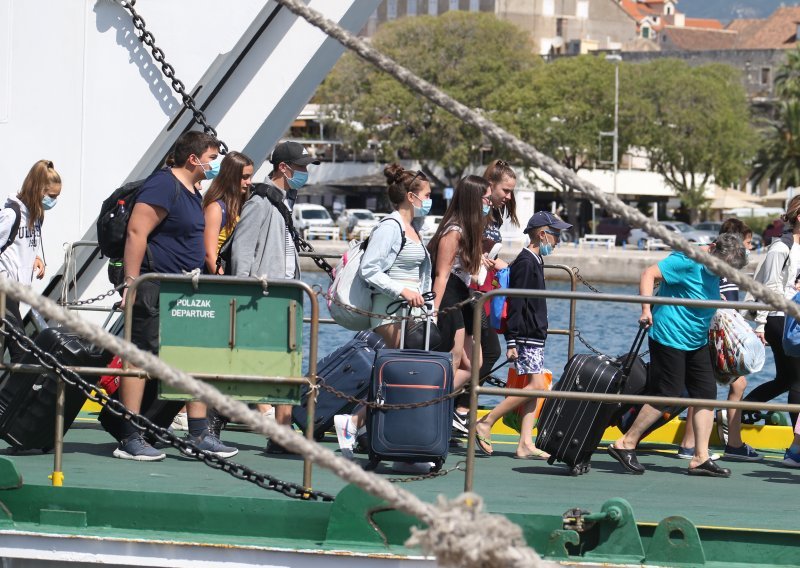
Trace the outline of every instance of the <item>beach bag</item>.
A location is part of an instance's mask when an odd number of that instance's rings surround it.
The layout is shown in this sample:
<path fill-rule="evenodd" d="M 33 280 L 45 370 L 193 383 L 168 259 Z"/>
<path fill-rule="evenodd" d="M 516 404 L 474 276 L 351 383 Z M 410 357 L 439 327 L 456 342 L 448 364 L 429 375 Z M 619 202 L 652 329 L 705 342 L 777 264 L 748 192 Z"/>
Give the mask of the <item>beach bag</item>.
<path fill-rule="evenodd" d="M 739 312 L 732 309 L 719 309 L 712 319 L 709 329 L 709 344 L 712 361 L 712 366 L 716 380 L 723 385 L 727 385 L 740 376 L 760 371 L 764 365 L 766 356 L 764 346 L 761 341 Z"/>
<path fill-rule="evenodd" d="M 490 301 L 490 308 L 489 321 L 490 327 L 501 333 L 505 333 L 508 314 L 508 302 L 506 296 L 493 296 Z M 510 281 L 510 266 L 497 271 L 494 279 L 492 283 L 494 288 L 508 288 Z"/>
<path fill-rule="evenodd" d="M 366 311 L 371 310 L 373 291 L 360 275 L 360 264 L 369 242 L 369 237 L 362 241 L 353 240 L 349 245 L 348 249 L 342 256 L 333 273 L 333 281 L 328 291 L 328 306 L 331 317 L 344 328 L 355 331 L 370 329 L 370 316 L 353 311 L 347 308 L 355 308 Z M 402 227 L 396 219 L 388 218 L 381 221 L 392 220 L 400 226 L 402 238 L 400 250 L 405 246 L 406 238 Z"/>
<path fill-rule="evenodd" d="M 800 357 L 800 323 L 794 318 L 787 314 L 785 318 L 783 338 L 782 339 L 782 346 L 786 355 L 793 357 Z M 800 304 L 800 292 L 791 299 L 796 303 Z"/>
<path fill-rule="evenodd" d="M 506 426 L 518 432 L 521 432 L 521 426 L 522 418 L 525 412 L 525 403 L 515 409 L 504 416 L 502 420 Z M 517 374 L 516 370 L 513 366 L 509 368 L 507 377 L 506 388 L 524 388 L 528 383 L 528 375 L 524 374 L 521 375 Z M 534 412 L 534 417 L 537 422 L 545 399 L 538 398 Z M 545 379 L 548 391 L 552 389 L 552 372 L 548 369 L 544 369 Z"/>

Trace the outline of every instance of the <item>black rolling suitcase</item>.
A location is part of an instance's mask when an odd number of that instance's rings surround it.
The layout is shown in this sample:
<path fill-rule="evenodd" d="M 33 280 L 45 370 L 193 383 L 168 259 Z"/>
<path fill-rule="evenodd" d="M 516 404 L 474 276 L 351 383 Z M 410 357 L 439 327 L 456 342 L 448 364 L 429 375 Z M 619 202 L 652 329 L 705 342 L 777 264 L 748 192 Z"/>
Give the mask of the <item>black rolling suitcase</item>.
<path fill-rule="evenodd" d="M 369 462 L 365 469 L 374 469 L 381 461 L 418 462 L 434 462 L 433 471 L 437 471 L 442 467 L 448 452 L 452 427 L 453 398 L 432 405 L 408 409 L 387 409 L 367 407 L 367 434 L 369 441 Z M 383 349 L 376 355 L 370 388 L 370 401 L 387 405 L 425 402 L 451 394 L 454 380 L 451 354 L 424 350 L 402 350 L 405 339 L 405 319 L 401 328 L 401 349 Z M 425 336 L 425 346 L 429 346 L 431 318 L 429 316 Z"/>
<path fill-rule="evenodd" d="M 162 400 L 158 398 L 158 380 L 147 380 L 141 404 L 141 414 L 157 426 L 168 428 L 185 403 L 184 401 Z M 124 419 L 120 416 L 113 413 L 108 408 L 104 407 L 98 416 L 98 420 L 102 427 L 118 441 L 122 441 L 124 434 Z M 144 434 L 148 442 L 152 444 L 156 442 L 155 437 Z M 119 389 L 110 397 L 119 401 Z"/>
<path fill-rule="evenodd" d="M 572 476 L 589 472 L 591 457 L 602 438 L 604 431 L 621 408 L 620 404 L 601 403 L 582 400 L 554 399 L 545 399 L 538 423 L 537 448 L 550 453 L 549 464 L 559 461 L 566 463 L 571 469 Z M 567 364 L 561 380 L 553 386 L 553 391 L 562 391 L 613 394 L 624 392 L 627 380 L 633 369 L 644 365 L 637 355 L 646 334 L 646 328 L 641 326 L 634 340 L 631 350 L 622 360 L 609 357 L 583 354 L 573 356 Z"/>
<path fill-rule="evenodd" d="M 56 375 L 50 373 L 11 373 L 0 385 L 0 437 L 17 450 L 39 449 L 47 453 L 54 446 L 57 385 Z M 113 355 L 90 344 L 75 334 L 62 332 L 54 328 L 47 328 L 36 337 L 36 345 L 53 356 L 66 366 L 81 366 L 104 367 L 108 365 Z M 72 425 L 87 397 L 80 389 L 66 384 L 65 394 L 64 433 Z M 39 364 L 38 360 L 30 352 L 22 358 L 21 364 Z M 85 377 L 88 382 L 95 383 L 98 377 Z"/>
<path fill-rule="evenodd" d="M 328 385 L 346 394 L 359 399 L 366 399 L 368 392 L 376 350 L 381 349 L 385 344 L 381 336 L 367 329 L 356 334 L 354 338 L 319 361 L 317 367 L 318 382 Z M 333 428 L 334 416 L 338 414 L 347 414 L 357 405 L 324 389 L 319 388 L 315 408 L 314 435 L 317 440 L 322 439 L 325 433 Z M 292 421 L 305 432 L 307 424 L 306 402 L 309 388 L 304 388 L 302 395 L 303 404 L 292 409 Z"/>

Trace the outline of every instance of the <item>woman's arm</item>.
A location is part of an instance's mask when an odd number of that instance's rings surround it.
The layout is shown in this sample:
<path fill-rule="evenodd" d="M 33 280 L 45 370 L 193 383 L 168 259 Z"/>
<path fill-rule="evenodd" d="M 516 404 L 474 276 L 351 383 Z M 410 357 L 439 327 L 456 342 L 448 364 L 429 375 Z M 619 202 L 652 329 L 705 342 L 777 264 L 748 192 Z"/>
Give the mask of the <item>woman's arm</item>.
<path fill-rule="evenodd" d="M 434 279 L 433 290 L 435 294 L 434 305 L 434 310 L 438 310 L 442 300 L 447 283 L 460 243 L 460 233 L 457 231 L 450 231 L 439 240 L 436 255 L 436 264 L 434 268 Z"/>
<path fill-rule="evenodd" d="M 209 274 L 217 274 L 217 269 L 216 264 L 218 252 L 219 235 L 221 231 L 222 215 L 222 209 L 217 202 L 212 202 L 204 209 L 205 226 L 203 239 L 205 250 L 205 262 Z"/>
<path fill-rule="evenodd" d="M 149 234 L 166 218 L 168 212 L 163 208 L 140 202 L 134 206 L 127 228 L 127 235 L 124 252 L 124 260 L 125 284 L 128 284 L 139 276 L 142 262 L 144 258 Z M 121 306 L 125 307 L 127 288 L 124 288 Z"/>

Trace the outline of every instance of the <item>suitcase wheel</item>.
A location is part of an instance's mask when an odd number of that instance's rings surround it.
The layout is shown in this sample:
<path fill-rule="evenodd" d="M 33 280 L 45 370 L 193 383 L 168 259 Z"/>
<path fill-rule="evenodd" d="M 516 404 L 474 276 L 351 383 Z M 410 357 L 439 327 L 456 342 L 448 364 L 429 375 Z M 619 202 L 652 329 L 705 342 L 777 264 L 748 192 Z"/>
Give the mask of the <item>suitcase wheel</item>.
<path fill-rule="evenodd" d="M 434 466 L 431 468 L 430 473 L 434 473 L 440 471 L 445 461 L 441 458 L 437 458 L 434 462 Z"/>
<path fill-rule="evenodd" d="M 582 472 L 582 468 L 579 466 L 574 466 L 570 468 L 570 475 L 574 477 L 579 476 Z"/>
<path fill-rule="evenodd" d="M 364 465 L 363 469 L 366 471 L 374 471 L 377 467 L 379 465 L 380 461 L 377 457 L 370 455 L 369 461 Z"/>
<path fill-rule="evenodd" d="M 551 455 L 547 460 L 548 465 L 552 465 L 555 463 L 556 459 L 555 457 Z"/>

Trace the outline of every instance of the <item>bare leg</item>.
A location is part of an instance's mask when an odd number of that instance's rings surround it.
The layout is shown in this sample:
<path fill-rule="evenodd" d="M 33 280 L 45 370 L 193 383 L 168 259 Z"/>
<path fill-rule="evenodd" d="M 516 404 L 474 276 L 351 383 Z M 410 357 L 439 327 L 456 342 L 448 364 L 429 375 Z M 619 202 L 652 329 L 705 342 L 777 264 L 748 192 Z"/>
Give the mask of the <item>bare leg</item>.
<path fill-rule="evenodd" d="M 713 424 L 713 410 L 709 408 L 702 408 L 696 407 L 694 412 L 693 421 L 695 436 L 695 453 L 690 463 L 690 468 L 699 466 L 709 459 L 708 447 L 710 435 Z"/>
<path fill-rule="evenodd" d="M 481 368 L 483 360 L 481 351 L 479 354 L 477 363 L 473 361 L 472 351 L 473 347 L 473 335 L 469 335 L 465 337 L 464 346 L 464 355 L 461 362 L 461 370 L 465 370 L 469 373 L 465 379 L 462 374 L 459 374 L 459 380 L 463 380 L 463 382 L 459 383 L 459 387 L 467 382 L 471 379 L 472 365 L 476 364 L 478 368 Z M 462 414 L 468 412 L 468 407 L 461 405 L 456 407 L 456 411 Z"/>
<path fill-rule="evenodd" d="M 689 407 L 687 410 L 687 416 L 685 426 L 685 431 L 680 446 L 686 448 L 695 448 L 695 435 L 693 423 L 693 418 L 695 410 L 694 407 Z"/>
<path fill-rule="evenodd" d="M 140 413 L 145 387 L 145 379 L 134 377 L 121 377 L 120 386 L 120 402 L 131 411 L 138 414 Z M 131 366 L 130 369 L 137 369 Z"/>
<path fill-rule="evenodd" d="M 640 411 L 636 419 L 626 434 L 614 442 L 613 446 L 618 449 L 634 450 L 646 431 L 651 426 L 661 417 L 662 411 L 650 405 L 645 404 Z M 707 450 L 707 440 L 706 442 L 706 452 Z"/>
<path fill-rule="evenodd" d="M 279 424 L 289 426 L 292 422 L 292 405 L 287 405 L 284 404 L 280 405 L 276 405 L 276 416 L 275 414 L 276 422 Z"/>
<path fill-rule="evenodd" d="M 186 404 L 188 417 L 194 419 L 207 419 L 207 409 L 205 403 L 197 401 L 191 401 Z"/>
<path fill-rule="evenodd" d="M 743 445 L 743 441 L 741 437 L 741 425 L 742 411 L 737 409 L 727 409 L 728 429 L 728 441 L 727 445 L 733 448 L 738 448 Z M 728 397 L 729 401 L 741 401 L 747 385 L 746 377 L 740 377 L 730 385 Z"/>

